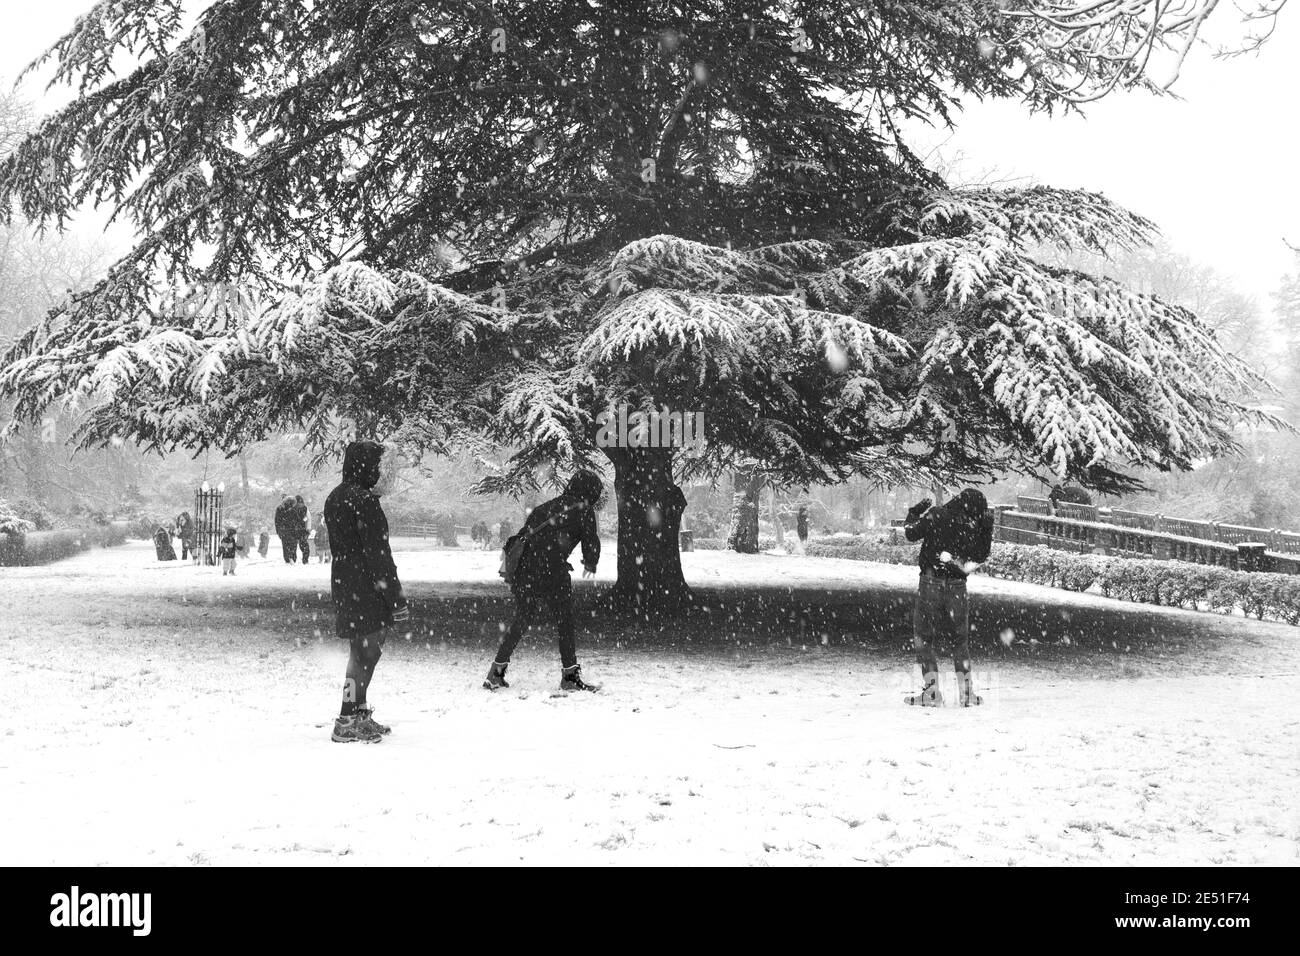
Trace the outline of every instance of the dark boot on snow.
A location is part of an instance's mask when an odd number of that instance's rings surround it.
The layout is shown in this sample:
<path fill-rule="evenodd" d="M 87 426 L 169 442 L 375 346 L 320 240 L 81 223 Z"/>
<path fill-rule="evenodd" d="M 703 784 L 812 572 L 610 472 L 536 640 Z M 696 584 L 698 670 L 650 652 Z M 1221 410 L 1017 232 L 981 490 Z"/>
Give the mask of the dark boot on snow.
<path fill-rule="evenodd" d="M 594 692 L 599 690 L 599 685 L 590 684 L 583 681 L 581 677 L 581 665 L 576 665 L 562 669 L 562 678 L 560 684 L 560 691 L 590 691 Z"/>
<path fill-rule="evenodd" d="M 482 685 L 484 689 L 491 691 L 501 688 L 509 688 L 509 685 L 505 679 L 505 673 L 508 663 L 494 662 L 491 666 L 489 671 Z"/>

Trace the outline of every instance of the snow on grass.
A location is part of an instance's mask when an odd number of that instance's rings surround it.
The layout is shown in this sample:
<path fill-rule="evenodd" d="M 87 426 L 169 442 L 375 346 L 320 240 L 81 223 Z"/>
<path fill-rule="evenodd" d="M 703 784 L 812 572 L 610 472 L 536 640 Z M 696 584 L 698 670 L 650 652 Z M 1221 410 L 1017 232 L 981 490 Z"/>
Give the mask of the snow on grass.
<path fill-rule="evenodd" d="M 592 597 L 612 579 L 613 561 L 604 562 L 595 590 L 580 584 L 580 651 L 586 675 L 607 685 L 601 695 L 554 696 L 559 664 L 550 631 L 535 630 L 515 654 L 510 689 L 493 695 L 478 689 L 508 609 L 492 552 L 405 549 L 399 541 L 398 567 L 416 604 L 410 639 L 393 638 L 379 667 L 372 699 L 394 734 L 376 746 L 329 742 L 346 651 L 333 637 L 326 566 L 285 566 L 277 556 L 242 562 L 234 579 L 191 565 L 158 565 L 145 544 L 91 552 L 48 567 L 0 570 L 0 655 L 11 702 L 0 722 L 0 771 L 10 864 L 594 863 L 831 864 L 1300 863 L 1296 629 L 1134 605 L 983 578 L 972 583 L 977 663 L 989 706 L 918 712 L 900 703 L 911 687 L 908 618 L 916 570 L 844 560 L 702 551 L 682 555 L 687 576 L 710 611 L 705 620 L 654 633 L 590 616 Z M 997 636 L 1010 625 L 1021 636 L 1006 647 Z"/>

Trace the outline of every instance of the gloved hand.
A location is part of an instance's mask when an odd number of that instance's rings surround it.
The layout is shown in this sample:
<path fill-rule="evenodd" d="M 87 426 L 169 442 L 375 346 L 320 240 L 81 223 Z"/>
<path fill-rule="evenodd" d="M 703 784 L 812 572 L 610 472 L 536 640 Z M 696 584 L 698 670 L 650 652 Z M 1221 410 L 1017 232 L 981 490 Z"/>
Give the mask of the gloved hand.
<path fill-rule="evenodd" d="M 410 617 L 409 603 L 404 602 L 394 608 L 393 613 L 393 618 L 394 622 L 407 621 Z"/>
<path fill-rule="evenodd" d="M 929 509 L 933 504 L 932 499 L 926 498 L 914 505 L 908 512 L 909 516 L 919 516 Z"/>

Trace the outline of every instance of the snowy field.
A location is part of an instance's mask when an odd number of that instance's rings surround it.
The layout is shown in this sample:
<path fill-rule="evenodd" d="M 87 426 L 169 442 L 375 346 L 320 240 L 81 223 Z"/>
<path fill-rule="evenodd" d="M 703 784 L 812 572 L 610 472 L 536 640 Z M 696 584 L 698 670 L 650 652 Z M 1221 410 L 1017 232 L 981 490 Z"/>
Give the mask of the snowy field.
<path fill-rule="evenodd" d="M 397 565 L 415 605 L 411 637 L 390 642 L 370 696 L 393 735 L 375 745 L 331 743 L 346 648 L 332 638 L 326 567 L 286 566 L 275 556 L 243 562 L 236 578 L 178 563 L 160 566 L 144 543 L 90 553 L 44 568 L 0 570 L 0 651 L 10 702 L 0 723 L 0 800 L 7 825 L 4 864 L 758 864 L 1295 864 L 1300 861 L 1300 628 L 1126 604 L 986 579 L 973 583 L 977 668 L 988 707 L 916 711 L 900 701 L 915 684 L 908 648 L 912 569 L 829 559 L 702 552 L 683 555 L 687 577 L 711 608 L 707 618 L 661 634 L 593 623 L 578 633 L 585 676 L 606 684 L 601 695 L 554 696 L 559 667 L 551 631 L 535 630 L 516 653 L 509 690 L 493 695 L 478 689 L 509 607 L 492 552 L 426 550 L 398 541 Z M 612 559 L 595 584 L 577 586 L 582 615 L 613 572 Z"/>

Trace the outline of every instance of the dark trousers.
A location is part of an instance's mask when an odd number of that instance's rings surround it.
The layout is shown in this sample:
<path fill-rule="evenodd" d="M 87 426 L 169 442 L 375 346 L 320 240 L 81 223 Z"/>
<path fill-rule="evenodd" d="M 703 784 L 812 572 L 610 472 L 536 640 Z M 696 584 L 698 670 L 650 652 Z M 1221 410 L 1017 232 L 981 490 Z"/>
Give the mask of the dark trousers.
<path fill-rule="evenodd" d="M 297 545 L 301 552 L 301 562 L 306 565 L 309 561 L 309 539 L 308 534 L 304 532 L 299 534 L 297 541 Z"/>
<path fill-rule="evenodd" d="M 284 561 L 291 564 L 295 563 L 297 555 L 297 541 L 296 536 L 291 533 L 286 532 L 279 535 Z"/>
<path fill-rule="evenodd" d="M 387 635 L 387 629 L 383 628 L 368 634 L 352 638 L 350 642 L 350 652 L 345 677 L 341 716 L 350 716 L 367 705 L 367 691 L 382 653 L 382 647 Z"/>
<path fill-rule="evenodd" d="M 515 592 L 515 615 L 498 650 L 495 660 L 499 663 L 508 663 L 519 641 L 529 625 L 543 618 L 553 621 L 557 628 L 562 667 L 568 668 L 577 664 L 573 616 L 571 583 L 567 576 L 542 583 L 524 583 Z"/>
<path fill-rule="evenodd" d="M 969 638 L 969 602 L 965 580 L 941 578 L 922 574 L 914 611 L 914 649 L 924 674 L 937 671 L 937 647 L 941 646 L 951 650 L 955 668 L 958 673 L 968 673 L 970 669 Z"/>

